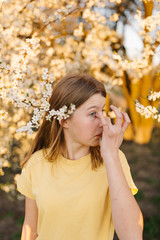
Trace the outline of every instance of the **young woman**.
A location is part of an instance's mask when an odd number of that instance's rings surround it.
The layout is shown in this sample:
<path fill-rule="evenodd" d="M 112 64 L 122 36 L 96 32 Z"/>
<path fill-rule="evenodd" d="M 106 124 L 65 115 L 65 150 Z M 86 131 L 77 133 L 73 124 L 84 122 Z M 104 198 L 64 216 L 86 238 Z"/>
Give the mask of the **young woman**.
<path fill-rule="evenodd" d="M 38 132 L 27 157 L 22 164 L 23 168 L 17 182 L 17 188 L 22 194 L 26 196 L 25 207 L 25 217 L 22 232 L 21 240 L 109 240 L 113 240 L 114 230 L 115 229 L 120 240 L 142 240 L 143 220 L 142 214 L 136 201 L 133 195 L 138 191 L 133 181 L 130 173 L 130 169 L 124 154 L 119 148 L 123 140 L 123 135 L 129 124 L 130 120 L 127 114 L 119 111 L 115 106 L 110 106 L 116 115 L 116 122 L 113 126 L 111 121 L 102 114 L 105 104 L 106 92 L 103 84 L 91 76 L 83 74 L 73 74 L 65 77 L 58 81 L 54 88 L 50 101 L 50 111 L 45 114 L 42 124 Z"/>

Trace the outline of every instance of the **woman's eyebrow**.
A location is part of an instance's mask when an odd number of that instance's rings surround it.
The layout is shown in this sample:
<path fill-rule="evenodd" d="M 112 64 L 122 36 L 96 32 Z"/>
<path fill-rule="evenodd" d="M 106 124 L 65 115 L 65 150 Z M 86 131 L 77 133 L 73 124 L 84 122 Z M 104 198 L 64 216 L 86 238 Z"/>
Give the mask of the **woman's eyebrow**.
<path fill-rule="evenodd" d="M 88 110 L 94 108 L 100 108 L 96 106 L 92 106 L 87 109 Z M 103 109 L 105 105 L 106 104 L 104 104 Z"/>
<path fill-rule="evenodd" d="M 94 108 L 99 108 L 96 106 L 91 106 L 93 107 L 89 107 L 87 110 Z"/>

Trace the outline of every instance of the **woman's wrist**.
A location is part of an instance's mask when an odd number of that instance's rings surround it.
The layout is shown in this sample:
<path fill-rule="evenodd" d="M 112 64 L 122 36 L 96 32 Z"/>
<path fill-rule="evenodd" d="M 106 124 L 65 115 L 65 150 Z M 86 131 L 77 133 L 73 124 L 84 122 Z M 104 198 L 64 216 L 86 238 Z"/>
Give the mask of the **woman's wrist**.
<path fill-rule="evenodd" d="M 103 159 L 113 158 L 117 158 L 118 156 L 118 150 L 112 150 L 114 151 L 108 150 L 110 151 L 105 151 L 102 155 Z"/>
<path fill-rule="evenodd" d="M 105 152 L 102 156 L 104 162 L 107 168 L 109 167 L 110 169 L 111 165 L 112 165 L 119 162 L 119 158 L 118 151 L 117 152 L 115 151 L 111 152 Z"/>

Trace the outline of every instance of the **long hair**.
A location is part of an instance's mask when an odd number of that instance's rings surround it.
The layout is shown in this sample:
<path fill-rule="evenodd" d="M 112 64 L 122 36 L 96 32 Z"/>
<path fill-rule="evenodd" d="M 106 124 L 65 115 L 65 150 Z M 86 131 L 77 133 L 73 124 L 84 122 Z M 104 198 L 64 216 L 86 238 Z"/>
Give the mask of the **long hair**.
<path fill-rule="evenodd" d="M 89 75 L 83 74 L 71 74 L 62 78 L 56 82 L 54 87 L 49 101 L 50 105 L 50 110 L 54 109 L 57 110 L 65 105 L 69 107 L 71 103 L 75 104 L 76 108 L 77 108 L 81 105 L 93 95 L 99 93 L 104 97 L 106 97 L 106 91 L 104 85 L 99 81 L 93 77 Z M 46 119 L 47 111 L 43 117 L 43 121 L 37 133 L 30 150 L 27 155 L 25 159 L 21 163 L 21 167 L 26 163 L 33 153 L 37 151 L 42 149 L 43 154 L 49 162 L 54 162 L 57 158 L 60 153 L 60 147 L 65 145 L 65 143 L 63 131 L 63 127 L 60 125 L 58 120 L 53 118 L 52 122 Z M 92 163 L 92 170 L 98 168 L 103 162 L 100 152 L 100 146 L 98 145 L 96 146 L 90 146 L 90 150 Z M 48 147 L 50 149 L 48 153 L 47 151 Z"/>

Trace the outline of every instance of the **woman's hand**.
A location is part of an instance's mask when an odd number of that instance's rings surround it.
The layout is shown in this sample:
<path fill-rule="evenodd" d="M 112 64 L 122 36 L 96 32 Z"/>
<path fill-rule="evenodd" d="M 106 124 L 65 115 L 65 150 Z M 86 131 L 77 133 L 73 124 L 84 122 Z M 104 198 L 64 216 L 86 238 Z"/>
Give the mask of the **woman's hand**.
<path fill-rule="evenodd" d="M 118 150 L 123 140 L 123 135 L 129 124 L 131 122 L 129 117 L 127 113 L 121 112 L 118 109 L 118 108 L 112 105 L 109 107 L 115 112 L 116 116 L 116 121 L 115 125 L 112 124 L 109 118 L 105 117 L 104 116 L 102 112 L 97 113 L 97 115 L 100 119 L 103 126 L 103 130 L 101 142 L 101 154 L 103 158 L 106 155 L 114 154 L 115 152 L 117 155 L 118 151 Z M 123 121 L 124 119 L 124 123 Z"/>
<path fill-rule="evenodd" d="M 119 111 L 116 107 L 111 105 L 111 109 L 115 112 L 116 116 L 116 122 L 113 126 L 109 118 L 103 116 L 102 112 L 97 113 L 97 117 L 99 117 L 103 126 L 103 130 L 101 144 L 101 153 L 106 169 L 109 188 L 112 211 L 112 217 L 115 229 L 119 239 L 130 239 L 142 240 L 143 230 L 143 217 L 138 205 L 134 197 L 133 196 L 126 178 L 125 175 L 129 169 L 124 171 L 121 164 L 120 158 L 118 154 L 118 150 L 123 140 L 123 135 L 129 124 L 130 120 L 127 114 Z M 134 228 L 134 234 L 132 233 Z"/>

